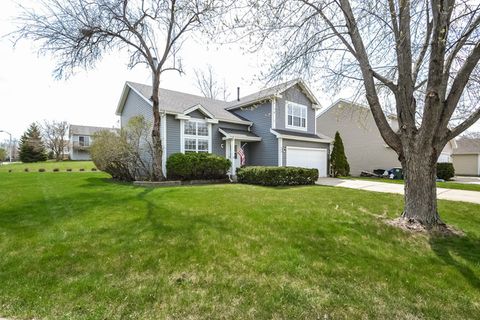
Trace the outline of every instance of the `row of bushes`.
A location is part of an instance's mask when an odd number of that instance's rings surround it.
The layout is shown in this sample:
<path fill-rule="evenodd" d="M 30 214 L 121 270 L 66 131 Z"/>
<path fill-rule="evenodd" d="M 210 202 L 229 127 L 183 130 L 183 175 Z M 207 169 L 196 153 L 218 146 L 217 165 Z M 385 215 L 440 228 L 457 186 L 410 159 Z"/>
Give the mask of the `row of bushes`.
<path fill-rule="evenodd" d="M 52 172 L 59 172 L 62 171 L 58 168 L 54 168 L 53 167 Z M 47 172 L 47 170 L 43 168 L 39 168 L 38 171 L 39 172 Z M 64 170 L 67 172 L 71 172 L 74 170 L 70 168 L 68 168 Z M 30 172 L 30 169 L 28 168 L 24 168 L 23 171 L 26 172 Z M 85 171 L 84 167 L 77 170 L 81 172 Z M 95 168 L 91 168 L 91 171 L 97 171 L 97 169 Z M 9 169 L 8 172 L 13 172 L 13 169 Z"/>
<path fill-rule="evenodd" d="M 317 169 L 313 169 L 294 167 L 276 167 L 254 166 L 237 169 L 237 178 L 240 183 L 253 184 L 268 186 L 279 186 L 286 185 L 290 186 L 295 185 L 307 185 L 314 184 L 318 179 L 319 174 Z"/>

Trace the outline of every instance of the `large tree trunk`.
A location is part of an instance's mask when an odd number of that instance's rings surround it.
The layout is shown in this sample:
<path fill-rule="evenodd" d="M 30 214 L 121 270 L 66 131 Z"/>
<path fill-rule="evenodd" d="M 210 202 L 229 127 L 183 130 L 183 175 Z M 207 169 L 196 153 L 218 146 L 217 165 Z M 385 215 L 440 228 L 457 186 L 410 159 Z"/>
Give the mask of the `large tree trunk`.
<path fill-rule="evenodd" d="M 159 181 L 164 180 L 164 175 L 162 167 L 163 148 L 160 133 L 160 124 L 159 99 L 159 85 L 160 81 L 159 76 L 153 76 L 152 96 L 153 120 L 154 120 L 153 125 L 151 136 L 152 136 L 152 140 L 154 157 L 153 162 L 153 175 L 152 179 L 155 181 Z"/>
<path fill-rule="evenodd" d="M 444 225 L 438 214 L 437 207 L 436 182 L 436 162 L 437 158 L 436 153 L 433 149 L 420 151 L 416 150 L 411 150 L 405 154 L 405 157 L 402 162 L 405 178 L 405 208 L 402 217 L 412 223 L 419 223 L 429 229 L 440 225 Z"/>

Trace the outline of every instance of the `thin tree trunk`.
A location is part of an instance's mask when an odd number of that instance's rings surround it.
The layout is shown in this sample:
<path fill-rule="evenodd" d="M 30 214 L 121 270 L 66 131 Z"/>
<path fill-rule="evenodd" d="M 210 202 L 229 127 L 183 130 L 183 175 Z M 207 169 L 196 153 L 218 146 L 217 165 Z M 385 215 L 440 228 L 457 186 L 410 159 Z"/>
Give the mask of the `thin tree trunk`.
<path fill-rule="evenodd" d="M 154 120 L 153 125 L 151 136 L 152 136 L 152 140 L 154 157 L 153 162 L 153 180 L 158 181 L 164 180 L 164 175 L 162 167 L 163 148 L 160 133 L 160 123 L 159 100 L 159 89 L 160 77 L 153 75 L 152 97 L 153 119 Z"/>
<path fill-rule="evenodd" d="M 439 225 L 444 225 L 438 214 L 437 207 L 436 182 L 436 160 L 435 151 L 428 151 L 416 152 L 411 151 L 404 154 L 409 155 L 402 162 L 405 177 L 405 208 L 402 217 L 410 222 L 417 222 L 428 228 L 432 228 Z"/>

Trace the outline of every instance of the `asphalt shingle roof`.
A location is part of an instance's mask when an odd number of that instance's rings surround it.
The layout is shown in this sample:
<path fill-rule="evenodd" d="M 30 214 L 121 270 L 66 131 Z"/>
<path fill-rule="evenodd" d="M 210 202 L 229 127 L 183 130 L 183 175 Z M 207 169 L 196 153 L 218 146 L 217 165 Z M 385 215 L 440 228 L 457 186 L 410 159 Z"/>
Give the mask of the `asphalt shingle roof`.
<path fill-rule="evenodd" d="M 72 134 L 79 135 L 86 135 L 90 136 L 100 131 L 105 130 L 111 131 L 116 129 L 108 127 L 96 127 L 92 126 L 76 125 L 70 125 L 69 128 L 69 132 L 71 136 Z"/>
<path fill-rule="evenodd" d="M 184 111 L 194 106 L 199 104 L 211 113 L 216 118 L 220 120 L 232 120 L 234 121 L 245 120 L 224 109 L 229 106 L 228 102 L 180 92 L 161 88 L 159 90 L 160 108 L 163 110 L 178 113 L 184 113 Z M 149 100 L 152 95 L 152 86 L 132 82 L 127 82 L 127 84 L 133 88 L 146 98 Z"/>
<path fill-rule="evenodd" d="M 457 148 L 454 149 L 453 154 L 480 154 L 480 138 L 468 138 L 464 137 L 459 139 L 455 142 L 457 143 Z"/>
<path fill-rule="evenodd" d="M 233 108 L 237 106 L 242 106 L 250 104 L 260 100 L 269 98 L 284 91 L 288 89 L 300 80 L 296 79 L 294 80 L 288 81 L 272 87 L 264 89 L 249 95 L 240 98 L 240 101 L 236 100 L 229 102 L 227 108 Z"/>

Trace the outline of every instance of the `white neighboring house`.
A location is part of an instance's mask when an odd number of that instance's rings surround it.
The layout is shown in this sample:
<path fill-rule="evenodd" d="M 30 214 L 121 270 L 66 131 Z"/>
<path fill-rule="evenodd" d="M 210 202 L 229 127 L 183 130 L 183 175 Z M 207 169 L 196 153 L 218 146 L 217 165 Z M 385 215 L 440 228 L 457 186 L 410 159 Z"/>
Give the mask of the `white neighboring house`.
<path fill-rule="evenodd" d="M 103 127 L 98 127 L 78 125 L 69 125 L 69 155 L 71 160 L 91 160 L 89 150 L 91 145 L 93 141 L 93 135 L 98 132 L 103 130 L 114 131 L 118 129 Z"/>
<path fill-rule="evenodd" d="M 345 100 L 339 100 L 330 106 L 319 112 L 316 118 L 317 124 L 317 128 L 321 128 L 321 132 L 333 138 L 338 130 L 343 141 L 345 151 L 350 167 L 350 171 L 351 175 L 356 176 L 360 175 L 362 171 L 372 171 L 376 169 L 390 169 L 396 167 L 401 167 L 397 154 L 384 142 L 376 125 L 372 114 L 368 106 L 358 104 Z M 439 157 L 438 162 L 452 162 L 452 156 L 453 150 L 456 146 L 455 140 L 451 140 L 445 147 Z M 398 130 L 398 123 L 394 115 L 387 118 L 393 130 Z"/>

